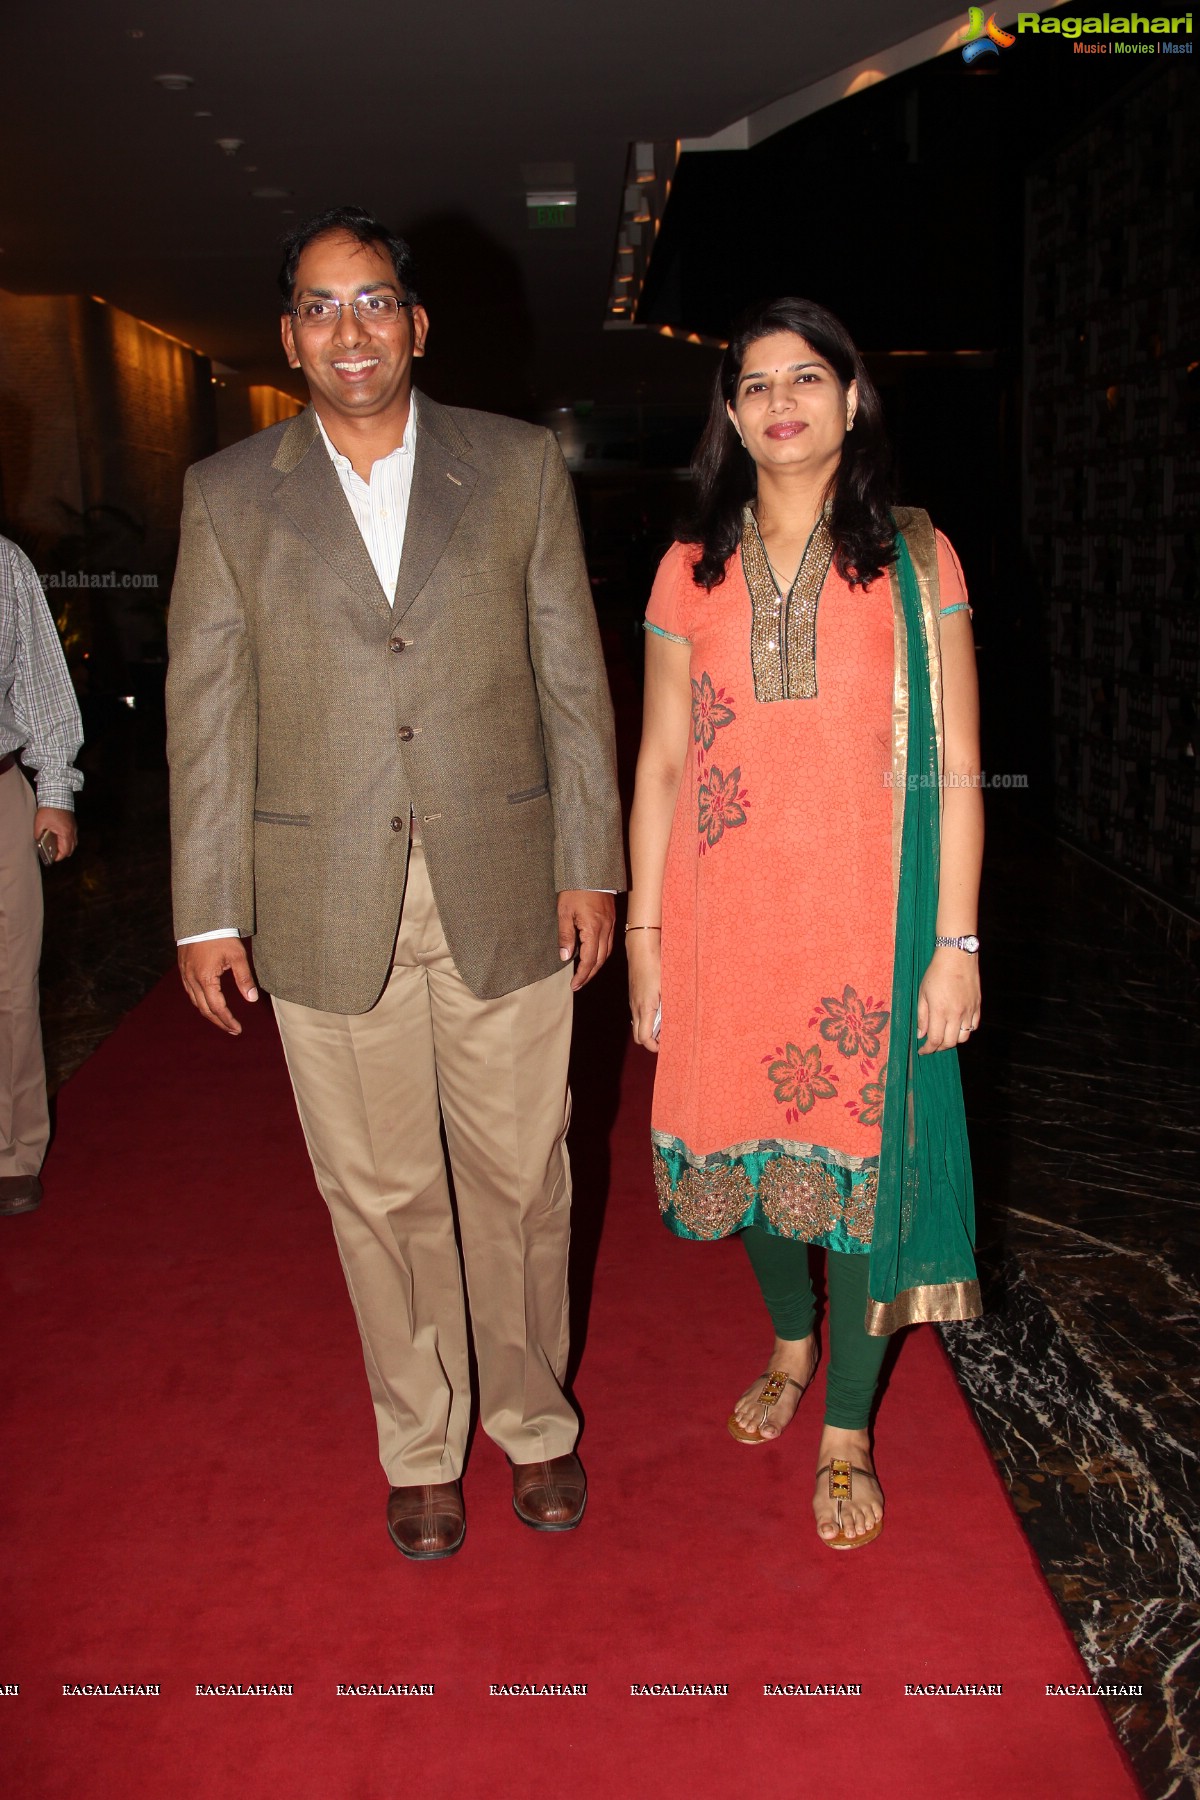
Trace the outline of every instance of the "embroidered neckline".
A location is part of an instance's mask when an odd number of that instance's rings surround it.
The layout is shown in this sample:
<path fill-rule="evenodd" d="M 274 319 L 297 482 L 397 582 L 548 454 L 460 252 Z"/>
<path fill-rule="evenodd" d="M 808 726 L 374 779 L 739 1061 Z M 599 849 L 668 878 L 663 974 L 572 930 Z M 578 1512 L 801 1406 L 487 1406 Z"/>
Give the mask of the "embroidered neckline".
<path fill-rule="evenodd" d="M 786 601 L 775 582 L 753 510 L 748 503 L 744 510 L 741 550 L 743 569 L 752 604 L 751 657 L 756 698 L 761 702 L 817 697 L 815 652 L 817 606 L 835 548 L 824 511 L 814 525 Z"/>

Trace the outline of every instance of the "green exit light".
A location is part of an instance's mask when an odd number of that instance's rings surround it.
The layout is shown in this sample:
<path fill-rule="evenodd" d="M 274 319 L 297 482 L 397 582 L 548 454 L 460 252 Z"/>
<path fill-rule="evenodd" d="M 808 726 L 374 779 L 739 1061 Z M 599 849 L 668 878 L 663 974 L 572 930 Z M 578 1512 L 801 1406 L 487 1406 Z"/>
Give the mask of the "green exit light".
<path fill-rule="evenodd" d="M 576 217 L 576 193 L 569 189 L 527 193 L 527 215 L 530 228 L 537 230 L 557 230 L 574 226 Z"/>
<path fill-rule="evenodd" d="M 558 229 L 575 226 L 575 207 L 559 205 L 540 205 L 528 208 L 530 228 L 535 229 Z"/>

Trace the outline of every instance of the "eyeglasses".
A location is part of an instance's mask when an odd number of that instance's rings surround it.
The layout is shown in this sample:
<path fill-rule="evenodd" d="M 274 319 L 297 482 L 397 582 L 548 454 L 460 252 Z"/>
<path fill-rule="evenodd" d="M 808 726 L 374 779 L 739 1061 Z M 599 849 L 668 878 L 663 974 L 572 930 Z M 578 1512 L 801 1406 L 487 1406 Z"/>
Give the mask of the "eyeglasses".
<path fill-rule="evenodd" d="M 335 322 L 340 323 L 343 308 L 348 307 L 361 325 L 387 325 L 395 322 L 401 309 L 413 306 L 414 302 L 385 292 L 362 294 L 352 301 L 344 302 L 331 297 L 310 298 L 287 310 L 298 323 L 307 328 L 320 329 L 331 327 Z"/>

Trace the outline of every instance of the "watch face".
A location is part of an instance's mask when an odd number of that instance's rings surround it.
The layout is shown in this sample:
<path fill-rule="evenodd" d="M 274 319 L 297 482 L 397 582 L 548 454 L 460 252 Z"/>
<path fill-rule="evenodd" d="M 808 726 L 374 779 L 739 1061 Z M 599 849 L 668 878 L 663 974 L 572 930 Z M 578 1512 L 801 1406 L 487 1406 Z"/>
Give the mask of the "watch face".
<path fill-rule="evenodd" d="M 962 945 L 963 949 L 970 953 L 977 953 L 980 946 L 980 941 L 977 936 L 971 935 L 967 935 L 962 940 Z"/>

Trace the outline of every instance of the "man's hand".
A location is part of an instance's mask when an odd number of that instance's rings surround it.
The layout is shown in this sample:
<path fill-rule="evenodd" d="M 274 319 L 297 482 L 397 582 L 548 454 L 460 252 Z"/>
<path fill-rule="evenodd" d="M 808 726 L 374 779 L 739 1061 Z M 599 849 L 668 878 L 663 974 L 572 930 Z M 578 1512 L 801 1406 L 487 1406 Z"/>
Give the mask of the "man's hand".
<path fill-rule="evenodd" d="M 606 961 L 612 949 L 615 926 L 615 901 L 613 895 L 589 890 L 565 890 L 558 895 L 557 908 L 560 957 L 564 963 L 574 958 L 578 939 L 578 965 L 572 981 L 572 990 L 578 992 Z"/>
<path fill-rule="evenodd" d="M 242 1027 L 229 1009 L 222 990 L 222 976 L 227 970 L 231 972 L 237 989 L 247 1001 L 254 1002 L 259 998 L 246 952 L 240 938 L 228 937 L 184 944 L 178 948 L 178 963 L 182 981 L 189 998 L 202 1016 L 219 1029 L 233 1036 L 241 1035 Z"/>
<path fill-rule="evenodd" d="M 69 857 L 77 846 L 77 830 L 75 816 L 72 811 L 53 807 L 38 807 L 35 816 L 33 831 L 35 842 L 47 831 L 51 833 L 56 845 L 56 861 L 62 861 Z"/>

